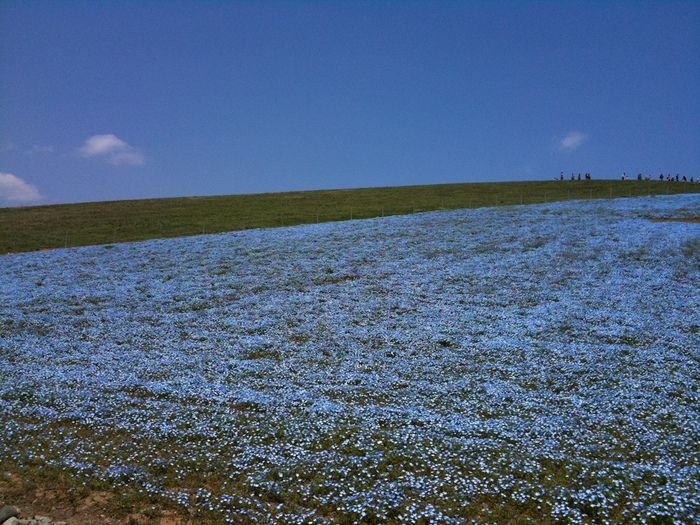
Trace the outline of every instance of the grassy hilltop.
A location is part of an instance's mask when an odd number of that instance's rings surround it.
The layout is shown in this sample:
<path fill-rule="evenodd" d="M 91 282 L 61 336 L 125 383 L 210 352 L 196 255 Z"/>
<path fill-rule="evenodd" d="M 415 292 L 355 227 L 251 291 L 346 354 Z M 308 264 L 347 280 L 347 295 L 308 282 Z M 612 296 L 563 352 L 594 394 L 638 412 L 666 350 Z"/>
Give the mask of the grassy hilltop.
<path fill-rule="evenodd" d="M 700 191 L 700 185 L 680 182 L 595 180 L 591 181 L 547 181 L 451 184 L 334 190 L 301 191 L 280 193 L 99 202 L 0 209 L 0 253 L 6 253 L 183 236 L 258 228 L 375 217 L 442 209 L 537 203 L 559 200 L 621 197 L 694 192 Z"/>

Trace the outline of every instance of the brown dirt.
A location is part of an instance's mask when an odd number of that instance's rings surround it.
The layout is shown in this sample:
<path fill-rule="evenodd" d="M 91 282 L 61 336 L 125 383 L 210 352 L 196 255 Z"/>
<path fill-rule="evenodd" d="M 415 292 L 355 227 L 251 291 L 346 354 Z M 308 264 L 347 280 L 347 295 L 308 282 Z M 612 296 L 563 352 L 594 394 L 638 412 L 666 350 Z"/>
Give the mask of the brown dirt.
<path fill-rule="evenodd" d="M 70 489 L 66 487 L 54 487 L 41 483 L 29 482 L 17 473 L 5 471 L 0 474 L 0 505 L 8 504 L 18 507 L 21 512 L 20 517 L 26 518 L 38 515 L 50 517 L 54 521 L 63 521 L 70 525 L 193 525 L 200 522 L 189 517 L 185 509 L 178 510 L 166 508 L 162 504 L 151 502 L 140 502 L 132 508 L 124 508 L 123 504 L 118 510 L 120 496 L 126 496 L 115 492 L 100 491 L 83 488 Z"/>
<path fill-rule="evenodd" d="M 692 216 L 688 217 L 653 217 L 649 218 L 654 222 L 679 222 L 696 223 L 700 223 L 700 216 Z"/>

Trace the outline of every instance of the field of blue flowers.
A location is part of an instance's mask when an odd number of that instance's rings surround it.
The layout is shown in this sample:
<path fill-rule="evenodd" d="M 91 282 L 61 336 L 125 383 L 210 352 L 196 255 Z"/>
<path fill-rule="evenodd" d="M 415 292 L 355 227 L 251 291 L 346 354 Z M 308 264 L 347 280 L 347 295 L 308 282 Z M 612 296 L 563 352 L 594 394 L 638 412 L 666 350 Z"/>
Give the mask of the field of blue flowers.
<path fill-rule="evenodd" d="M 230 523 L 339 523 L 590 522 L 685 523 L 697 520 L 700 501 L 700 224 L 650 221 L 649 217 L 676 217 L 700 211 L 700 196 L 688 195 L 435 212 L 406 216 L 4 256 L 0 256 L 0 455 L 16 464 L 61 468 L 77 476 L 156 495 Z"/>

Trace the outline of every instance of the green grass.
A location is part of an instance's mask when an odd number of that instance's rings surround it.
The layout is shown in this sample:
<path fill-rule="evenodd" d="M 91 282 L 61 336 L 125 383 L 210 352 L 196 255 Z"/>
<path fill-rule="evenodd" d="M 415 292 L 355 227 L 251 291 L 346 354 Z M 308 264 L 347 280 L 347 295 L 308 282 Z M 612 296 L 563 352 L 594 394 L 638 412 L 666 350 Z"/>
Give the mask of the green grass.
<path fill-rule="evenodd" d="M 7 253 L 183 236 L 266 227 L 272 227 L 403 214 L 432 210 L 534 203 L 572 199 L 604 198 L 699 192 L 700 185 L 680 182 L 595 180 L 591 181 L 547 181 L 453 184 L 334 190 L 302 191 L 298 192 L 101 202 L 12 208 L 0 208 L 0 253 Z"/>

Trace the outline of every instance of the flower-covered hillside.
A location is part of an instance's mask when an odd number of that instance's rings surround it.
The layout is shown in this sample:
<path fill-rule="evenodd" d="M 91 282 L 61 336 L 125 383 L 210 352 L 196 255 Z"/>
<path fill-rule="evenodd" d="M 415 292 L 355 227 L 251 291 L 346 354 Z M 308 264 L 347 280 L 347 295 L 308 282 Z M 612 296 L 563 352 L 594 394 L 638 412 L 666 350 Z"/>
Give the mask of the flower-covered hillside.
<path fill-rule="evenodd" d="M 691 522 L 699 508 L 700 224 L 650 221 L 648 217 L 678 216 L 699 210 L 698 196 L 672 196 L 455 211 L 0 257 L 0 452 L 1 460 L 25 468 L 61 468 L 81 477 L 164 497 L 215 521 L 238 523 L 443 523 L 523 521 L 604 522 Z"/>

